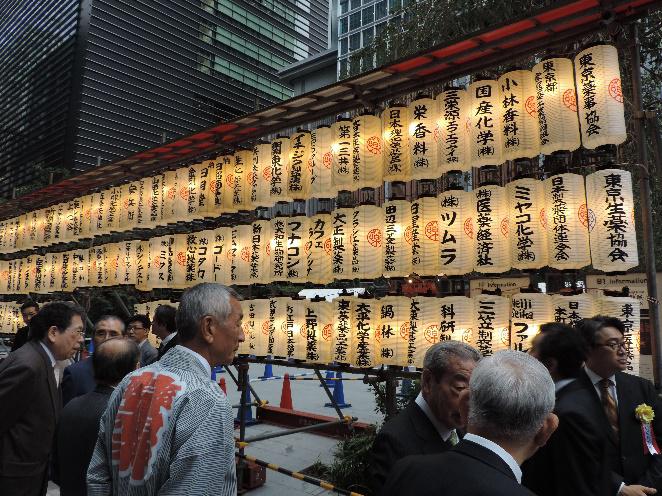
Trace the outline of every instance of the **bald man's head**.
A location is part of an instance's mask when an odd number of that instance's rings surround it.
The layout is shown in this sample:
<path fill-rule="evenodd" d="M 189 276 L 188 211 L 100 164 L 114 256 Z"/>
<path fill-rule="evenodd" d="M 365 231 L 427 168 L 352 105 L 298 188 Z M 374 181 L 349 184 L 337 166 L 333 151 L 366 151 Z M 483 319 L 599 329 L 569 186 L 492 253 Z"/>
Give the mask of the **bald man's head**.
<path fill-rule="evenodd" d="M 137 344 L 133 340 L 124 337 L 120 338 L 112 338 L 103 342 L 96 348 L 92 359 L 95 379 L 98 384 L 115 386 L 128 374 L 136 369 L 140 359 L 140 352 Z"/>

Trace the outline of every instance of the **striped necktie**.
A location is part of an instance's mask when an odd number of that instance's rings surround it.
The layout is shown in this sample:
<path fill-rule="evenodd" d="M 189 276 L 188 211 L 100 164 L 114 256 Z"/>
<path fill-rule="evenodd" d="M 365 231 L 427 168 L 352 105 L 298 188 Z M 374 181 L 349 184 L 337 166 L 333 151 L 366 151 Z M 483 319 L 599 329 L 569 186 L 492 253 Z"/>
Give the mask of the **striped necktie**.
<path fill-rule="evenodd" d="M 601 399 L 604 410 L 610 425 L 618 438 L 619 429 L 618 422 L 618 411 L 616 403 L 610 391 L 611 381 L 606 378 L 600 381 L 599 383 L 601 394 Z"/>

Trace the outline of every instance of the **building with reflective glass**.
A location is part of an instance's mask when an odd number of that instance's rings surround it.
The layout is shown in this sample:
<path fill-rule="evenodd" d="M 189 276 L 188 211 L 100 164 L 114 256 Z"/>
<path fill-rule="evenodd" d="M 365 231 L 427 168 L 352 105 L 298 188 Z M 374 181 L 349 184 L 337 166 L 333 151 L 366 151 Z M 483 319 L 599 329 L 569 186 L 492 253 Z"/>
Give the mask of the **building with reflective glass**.
<path fill-rule="evenodd" d="M 8 0 L 0 3 L 0 175 L 0 197 L 10 197 L 14 188 L 34 181 L 35 175 L 54 167 L 82 170 L 118 159 L 292 96 L 292 88 L 284 84 L 276 74 L 284 67 L 328 49 L 329 0 L 43 0 L 36 1 Z"/>

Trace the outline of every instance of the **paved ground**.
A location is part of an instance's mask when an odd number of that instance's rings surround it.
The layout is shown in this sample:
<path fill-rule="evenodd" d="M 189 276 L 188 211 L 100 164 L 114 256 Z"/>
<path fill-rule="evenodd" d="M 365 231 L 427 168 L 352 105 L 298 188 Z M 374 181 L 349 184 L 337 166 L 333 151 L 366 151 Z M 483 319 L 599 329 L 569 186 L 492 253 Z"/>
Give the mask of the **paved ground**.
<path fill-rule="evenodd" d="M 262 441 L 245 449 L 247 454 L 291 470 L 303 470 L 318 460 L 330 464 L 337 441 L 330 438 L 306 433 L 297 433 L 279 438 Z M 343 382 L 346 403 L 353 405 L 343 410 L 345 414 L 358 417 L 360 421 L 371 423 L 381 423 L 381 414 L 375 412 L 375 402 L 372 388 L 359 380 L 349 380 Z M 306 380 L 292 380 L 291 386 L 294 409 L 331 416 L 335 415 L 334 409 L 323 406 L 329 400 L 318 381 Z M 258 496 L 296 496 L 330 494 L 322 489 L 268 469 L 266 485 L 249 493 Z M 255 379 L 264 374 L 264 366 L 252 364 L 249 373 L 255 390 L 262 400 L 267 400 L 272 405 L 279 406 L 282 388 L 282 380 L 259 381 Z M 269 432 L 279 431 L 283 428 L 262 424 L 258 424 L 247 428 L 247 436 L 254 436 Z M 226 372 L 221 377 L 225 378 L 229 399 L 234 404 L 238 404 L 240 396 L 232 380 Z M 273 367 L 274 374 L 281 376 L 286 372 L 292 375 L 307 374 L 306 377 L 315 377 L 311 370 Z M 49 487 L 48 496 L 59 496 L 59 489 L 52 482 Z M 344 378 L 359 378 L 362 376 L 348 374 Z"/>

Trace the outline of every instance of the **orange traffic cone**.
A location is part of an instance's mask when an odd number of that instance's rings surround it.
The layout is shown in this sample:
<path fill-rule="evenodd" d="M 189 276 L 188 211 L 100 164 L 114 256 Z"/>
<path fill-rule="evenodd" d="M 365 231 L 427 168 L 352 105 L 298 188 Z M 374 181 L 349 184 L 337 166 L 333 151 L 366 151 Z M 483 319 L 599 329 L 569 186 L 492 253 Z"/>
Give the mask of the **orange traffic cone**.
<path fill-rule="evenodd" d="M 283 380 L 283 386 L 281 396 L 280 404 L 280 408 L 292 410 L 293 408 L 290 380 L 289 374 L 285 373 Z"/>
<path fill-rule="evenodd" d="M 220 378 L 220 384 L 219 382 L 220 387 L 225 394 L 227 395 L 226 385 L 225 378 L 223 377 Z"/>

